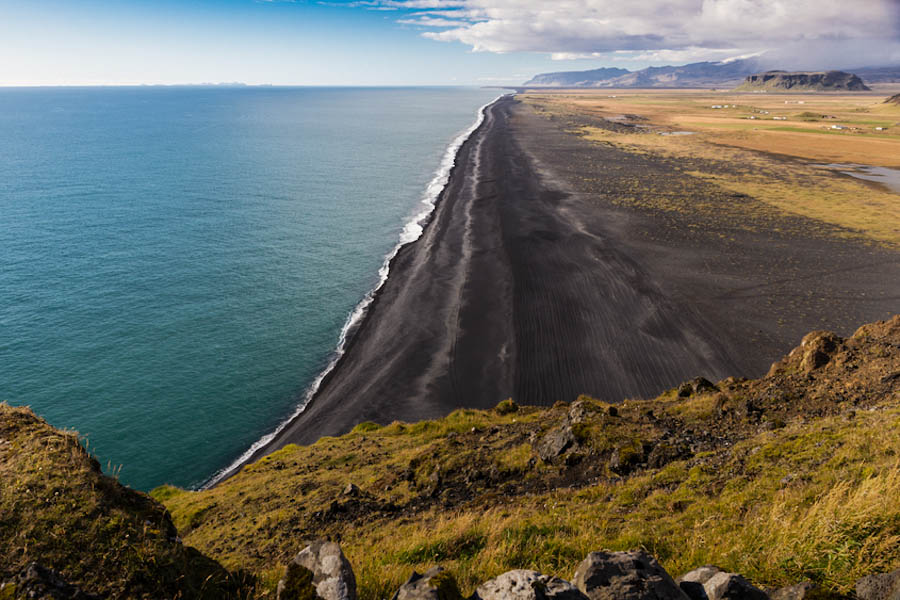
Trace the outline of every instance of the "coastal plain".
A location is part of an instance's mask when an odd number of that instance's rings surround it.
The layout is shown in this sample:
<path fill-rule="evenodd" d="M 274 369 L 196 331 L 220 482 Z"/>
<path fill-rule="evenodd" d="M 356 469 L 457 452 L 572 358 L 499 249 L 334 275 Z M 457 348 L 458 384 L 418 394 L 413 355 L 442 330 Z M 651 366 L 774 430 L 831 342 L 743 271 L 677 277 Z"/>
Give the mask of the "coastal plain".
<path fill-rule="evenodd" d="M 897 143 L 892 133 L 819 130 L 832 121 L 799 121 L 795 131 L 779 131 L 785 121 L 777 120 L 758 131 L 734 114 L 707 107 L 713 92 L 603 92 L 530 92 L 504 96 L 486 109 L 484 122 L 460 148 L 452 174 L 421 239 L 402 248 L 391 264 L 391 273 L 339 361 L 304 412 L 250 458 L 249 463 L 289 443 L 310 444 L 323 435 L 345 434 L 358 422 L 414 421 L 442 416 L 459 407 L 489 408 L 507 396 L 525 404 L 548 405 L 585 394 L 613 402 L 654 395 L 697 374 L 715 380 L 730 375 L 759 376 L 809 330 L 825 328 L 847 335 L 861 323 L 893 316 L 900 301 L 900 217 L 896 191 L 816 165 L 826 161 L 867 159 L 872 166 L 886 166 Z M 744 95 L 741 110 L 773 112 L 775 102 L 790 113 L 836 113 L 843 124 L 862 119 L 893 123 L 898 110 L 874 95 L 822 96 L 813 95 L 800 106 L 800 96 Z M 833 154 L 823 155 L 814 143 L 799 157 L 798 143 L 776 144 L 781 134 L 828 140 Z M 683 132 L 692 123 L 691 135 L 659 135 Z M 711 115 L 700 129 L 701 115 Z"/>

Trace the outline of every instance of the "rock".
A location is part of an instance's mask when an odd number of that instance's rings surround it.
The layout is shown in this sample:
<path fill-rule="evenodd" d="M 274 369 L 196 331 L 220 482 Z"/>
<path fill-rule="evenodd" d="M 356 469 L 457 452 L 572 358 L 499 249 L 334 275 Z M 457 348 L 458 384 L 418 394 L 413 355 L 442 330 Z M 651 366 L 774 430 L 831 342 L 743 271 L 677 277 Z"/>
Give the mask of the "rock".
<path fill-rule="evenodd" d="M 702 377 L 697 377 L 689 381 L 681 384 L 678 389 L 678 397 L 689 397 L 695 394 L 699 394 L 709 392 L 718 391 L 718 388 L 708 380 Z"/>
<path fill-rule="evenodd" d="M 647 458 L 647 466 L 654 469 L 660 468 L 673 461 L 689 457 L 691 454 L 690 448 L 682 444 L 674 444 L 666 442 L 660 442 L 652 449 Z"/>
<path fill-rule="evenodd" d="M 715 575 L 724 571 L 713 565 L 704 565 L 686 573 L 677 579 L 679 586 L 691 600 L 708 600 L 703 584 Z"/>
<path fill-rule="evenodd" d="M 0 589 L 0 597 L 7 598 L 26 598 L 38 600 L 97 600 L 96 596 L 84 592 L 77 587 L 66 582 L 59 573 L 52 569 L 47 568 L 35 562 L 31 562 L 17 575 L 13 581 L 5 584 Z"/>
<path fill-rule="evenodd" d="M 287 565 L 284 575 L 278 583 L 276 593 L 276 600 L 321 600 L 321 598 L 316 592 L 316 588 L 313 583 L 314 575 L 312 571 L 292 561 Z"/>
<path fill-rule="evenodd" d="M 352 483 L 348 483 L 346 487 L 345 487 L 343 491 L 343 495 L 348 496 L 355 497 L 360 495 L 361 491 L 359 487 Z"/>
<path fill-rule="evenodd" d="M 548 463 L 562 454 L 577 441 L 570 425 L 563 425 L 550 430 L 538 443 L 536 450 L 541 459 Z"/>
<path fill-rule="evenodd" d="M 641 550 L 625 552 L 592 552 L 580 563 L 575 572 L 573 583 L 591 600 L 689 600 L 685 594 L 653 557 Z"/>
<path fill-rule="evenodd" d="M 812 582 L 806 581 L 797 584 L 776 589 L 768 592 L 768 597 L 772 600 L 804 600 L 817 596 L 818 587 Z"/>
<path fill-rule="evenodd" d="M 357 594 L 355 576 L 349 563 L 337 543 L 319 540 L 310 543 L 293 559 L 292 563 L 309 570 L 312 574 L 312 583 L 315 587 L 316 594 L 323 600 L 356 600 Z M 303 573 L 295 570 L 295 574 L 299 577 Z M 290 575 L 290 566 L 285 576 Z"/>
<path fill-rule="evenodd" d="M 423 575 L 413 572 L 409 580 L 401 586 L 391 600 L 463 600 L 456 582 L 451 574 L 440 566 L 436 566 L 429 570 Z"/>
<path fill-rule="evenodd" d="M 839 349 L 843 342 L 841 338 L 830 332 L 824 331 L 815 331 L 805 336 L 801 341 L 802 355 L 801 366 L 806 373 L 822 367 L 828 363 L 835 352 Z"/>
<path fill-rule="evenodd" d="M 768 600 L 768 596 L 763 591 L 749 583 L 747 580 L 740 575 L 735 573 L 719 572 L 712 576 L 703 584 L 708 600 Z"/>
<path fill-rule="evenodd" d="M 855 585 L 856 594 L 859 600 L 900 600 L 900 568 L 889 573 L 870 575 L 859 580 Z"/>
<path fill-rule="evenodd" d="M 586 600 L 585 595 L 570 583 L 556 577 L 529 570 L 514 570 L 503 574 L 480 585 L 477 589 L 471 600 Z"/>
<path fill-rule="evenodd" d="M 625 445 L 619 447 L 614 450 L 610 457 L 608 465 L 610 471 L 619 475 L 625 475 L 633 471 L 643 460 L 643 448 L 632 445 Z"/>

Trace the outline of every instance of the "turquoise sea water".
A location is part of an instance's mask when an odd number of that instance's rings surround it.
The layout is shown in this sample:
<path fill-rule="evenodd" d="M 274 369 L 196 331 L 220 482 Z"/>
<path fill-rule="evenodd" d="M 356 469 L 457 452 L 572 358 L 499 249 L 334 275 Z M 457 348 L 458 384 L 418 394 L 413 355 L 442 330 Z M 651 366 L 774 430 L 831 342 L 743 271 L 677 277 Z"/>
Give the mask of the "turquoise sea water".
<path fill-rule="evenodd" d="M 196 486 L 228 464 L 293 411 L 333 353 L 348 315 L 379 281 L 379 269 L 412 218 L 423 211 L 422 200 L 450 144 L 475 121 L 477 109 L 497 95 L 495 90 L 456 88 L 383 89 L 319 88 L 57 88 L 53 89 L 0 89 L 0 400 L 31 407 L 55 426 L 78 429 L 102 464 L 120 468 L 121 481 L 144 490 L 163 483 Z"/>

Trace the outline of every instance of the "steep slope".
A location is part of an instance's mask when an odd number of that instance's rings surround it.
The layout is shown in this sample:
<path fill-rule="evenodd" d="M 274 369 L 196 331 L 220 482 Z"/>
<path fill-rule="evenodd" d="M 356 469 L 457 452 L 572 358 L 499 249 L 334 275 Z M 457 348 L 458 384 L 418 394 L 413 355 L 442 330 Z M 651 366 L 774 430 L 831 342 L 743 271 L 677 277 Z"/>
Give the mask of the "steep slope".
<path fill-rule="evenodd" d="M 360 424 L 352 433 L 303 447 L 289 446 L 266 457 L 215 488 L 195 493 L 164 487 L 153 492 L 169 507 L 185 539 L 229 566 L 249 568 L 272 584 L 304 538 L 326 536 L 340 541 L 357 572 L 362 598 L 386 598 L 416 569 L 421 571 L 439 562 L 452 571 L 465 589 L 515 567 L 565 575 L 592 549 L 645 547 L 673 574 L 710 562 L 745 574 L 757 584 L 778 586 L 809 578 L 832 592 L 847 593 L 861 576 L 900 567 L 900 505 L 886 500 L 900 496 L 900 316 L 861 328 L 847 340 L 826 332 L 815 332 L 760 380 L 726 379 L 714 385 L 704 380 L 691 381 L 652 400 L 631 400 L 615 405 L 587 397 L 547 409 L 520 407 L 507 400 L 493 410 L 458 410 L 446 418 L 412 424 Z"/>
<path fill-rule="evenodd" d="M 735 91 L 871 91 L 856 74 L 839 71 L 806 72 L 768 71 L 766 72 L 749 75 L 741 85 L 737 87 Z"/>
<path fill-rule="evenodd" d="M 0 404 L 0 583 L 12 580 L 33 561 L 40 565 L 36 570 L 41 573 L 48 569 L 56 570 L 67 583 L 77 586 L 85 593 L 124 598 L 226 598 L 236 596 L 238 589 L 233 576 L 213 560 L 182 544 L 165 508 L 148 496 L 125 487 L 101 472 L 99 464 L 82 447 L 76 434 L 54 429 L 27 409 Z M 11 587 L 7 586 L 3 592 L 10 594 Z"/>

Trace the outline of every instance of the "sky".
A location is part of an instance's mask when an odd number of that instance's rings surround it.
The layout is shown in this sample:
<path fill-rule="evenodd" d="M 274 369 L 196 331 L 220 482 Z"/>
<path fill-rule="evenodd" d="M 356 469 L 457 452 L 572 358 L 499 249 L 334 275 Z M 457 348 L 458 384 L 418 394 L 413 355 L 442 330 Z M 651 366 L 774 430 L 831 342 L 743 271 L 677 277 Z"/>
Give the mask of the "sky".
<path fill-rule="evenodd" d="M 613 66 L 634 70 L 649 66 L 762 55 L 774 68 L 805 69 L 900 64 L 900 0 L 368 0 L 346 1 L 279 0 L 0 0 L 0 86 L 174 84 L 233 82 L 281 85 L 510 85 L 523 82 L 536 73 Z"/>

